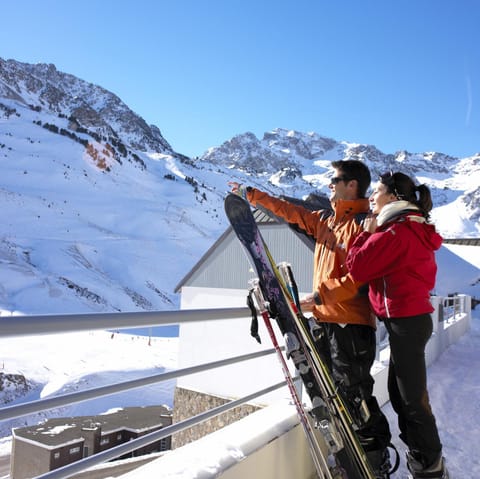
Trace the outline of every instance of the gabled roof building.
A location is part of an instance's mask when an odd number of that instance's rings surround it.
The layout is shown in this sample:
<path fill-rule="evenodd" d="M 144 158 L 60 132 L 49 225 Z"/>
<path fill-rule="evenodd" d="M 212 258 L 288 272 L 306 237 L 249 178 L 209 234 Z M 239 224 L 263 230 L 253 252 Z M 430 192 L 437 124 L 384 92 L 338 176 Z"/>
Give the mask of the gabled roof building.
<path fill-rule="evenodd" d="M 12 429 L 11 479 L 24 479 L 36 476 L 58 468 L 160 429 L 172 424 L 172 411 L 165 406 L 148 406 L 146 407 L 129 407 L 109 414 L 49 419 L 41 424 Z M 171 438 L 167 437 L 147 446 L 139 448 L 127 456 L 132 457 L 171 449 Z"/>

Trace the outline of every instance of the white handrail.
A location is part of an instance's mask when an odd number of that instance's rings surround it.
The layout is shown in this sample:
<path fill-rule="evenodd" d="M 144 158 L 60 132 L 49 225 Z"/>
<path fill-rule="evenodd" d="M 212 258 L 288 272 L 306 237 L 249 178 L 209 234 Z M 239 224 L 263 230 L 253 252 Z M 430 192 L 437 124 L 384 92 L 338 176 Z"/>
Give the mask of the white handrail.
<path fill-rule="evenodd" d="M 223 308 L 169 311 L 129 312 L 109 313 L 41 315 L 35 316 L 3 316 L 0 321 L 0 337 L 53 334 L 67 332 L 137 328 L 155 326 L 175 325 L 187 322 L 199 322 L 240 318 L 248 317 L 250 310 L 245 308 Z"/>

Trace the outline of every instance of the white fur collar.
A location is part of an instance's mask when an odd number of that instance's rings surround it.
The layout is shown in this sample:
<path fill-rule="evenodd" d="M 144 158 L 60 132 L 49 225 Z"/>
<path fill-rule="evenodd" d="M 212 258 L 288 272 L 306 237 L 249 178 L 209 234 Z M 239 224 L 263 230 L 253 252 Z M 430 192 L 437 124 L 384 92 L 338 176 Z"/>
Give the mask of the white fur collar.
<path fill-rule="evenodd" d="M 391 219 L 396 216 L 403 211 L 408 210 L 415 210 L 419 211 L 419 208 L 413 204 L 407 201 L 399 200 L 386 204 L 382 209 L 379 214 L 377 218 L 377 225 L 380 226 L 387 222 Z"/>

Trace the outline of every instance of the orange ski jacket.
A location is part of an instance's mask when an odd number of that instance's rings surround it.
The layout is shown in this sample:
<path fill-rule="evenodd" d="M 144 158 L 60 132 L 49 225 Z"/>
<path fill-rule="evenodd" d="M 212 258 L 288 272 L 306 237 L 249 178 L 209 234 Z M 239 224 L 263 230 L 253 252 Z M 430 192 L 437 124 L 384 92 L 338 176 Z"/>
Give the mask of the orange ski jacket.
<path fill-rule="evenodd" d="M 376 324 L 368 299 L 367 294 L 359 294 L 359 289 L 364 283 L 353 280 L 346 267 L 346 259 L 348 248 L 352 242 L 363 230 L 356 216 L 369 211 L 369 203 L 367 199 L 349 200 L 339 200 L 333 205 L 334 214 L 327 210 L 311 211 L 302 206 L 296 205 L 270 195 L 254 188 L 247 188 L 247 199 L 254 207 L 259 205 L 269 210 L 289 223 L 297 225 L 316 240 L 313 269 L 313 292 L 317 292 L 321 302 L 320 306 L 316 305 L 313 313 L 316 319 L 321 322 L 368 325 L 375 328 Z"/>

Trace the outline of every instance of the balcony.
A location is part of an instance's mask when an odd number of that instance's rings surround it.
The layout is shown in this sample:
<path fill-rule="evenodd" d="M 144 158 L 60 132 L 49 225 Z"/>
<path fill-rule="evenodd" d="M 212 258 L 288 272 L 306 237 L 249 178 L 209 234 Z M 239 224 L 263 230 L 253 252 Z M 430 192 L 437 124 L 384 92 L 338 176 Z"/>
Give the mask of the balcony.
<path fill-rule="evenodd" d="M 302 430 L 298 423 L 295 408 L 288 400 L 288 392 L 284 380 L 266 383 L 245 395 L 234 394 L 221 405 L 176 422 L 170 426 L 62 467 L 34 476 L 40 479 L 78 477 L 93 478 L 120 477 L 124 479 L 185 477 L 237 479 L 248 477 L 267 479 L 306 478 L 315 477 L 315 471 Z M 247 308 L 189 310 L 162 312 L 67 315 L 28 317 L 2 317 L 0 324 L 0 337 L 13 337 L 81 331 L 122 329 L 175 324 L 192 325 L 240 320 L 244 323 L 249 314 Z M 247 371 L 256 372 L 256 365 L 267 359 L 276 362 L 273 349 L 264 346 L 258 351 L 202 362 L 165 373 L 35 401 L 0 408 L 0 421 L 133 389 L 140 390 L 148 385 L 173 379 L 193 377 L 199 373 L 219 376 L 219 369 L 242 367 Z M 469 327 L 471 316 L 469 296 L 459 295 L 447 298 L 431 297 L 436 309 L 434 316 L 434 333 L 427 347 L 427 361 L 430 365 L 447 347 L 458 339 Z M 156 453 L 146 457 L 108 462 L 154 442 L 179 433 L 243 405 L 255 405 L 258 410 L 229 425 L 166 453 Z M 386 401 L 386 369 L 383 365 L 389 357 L 381 328 L 378 333 L 379 352 L 375 369 L 375 393 L 382 404 Z M 238 376 L 248 382 L 254 375 Z M 12 469 L 12 479 L 16 479 Z"/>

